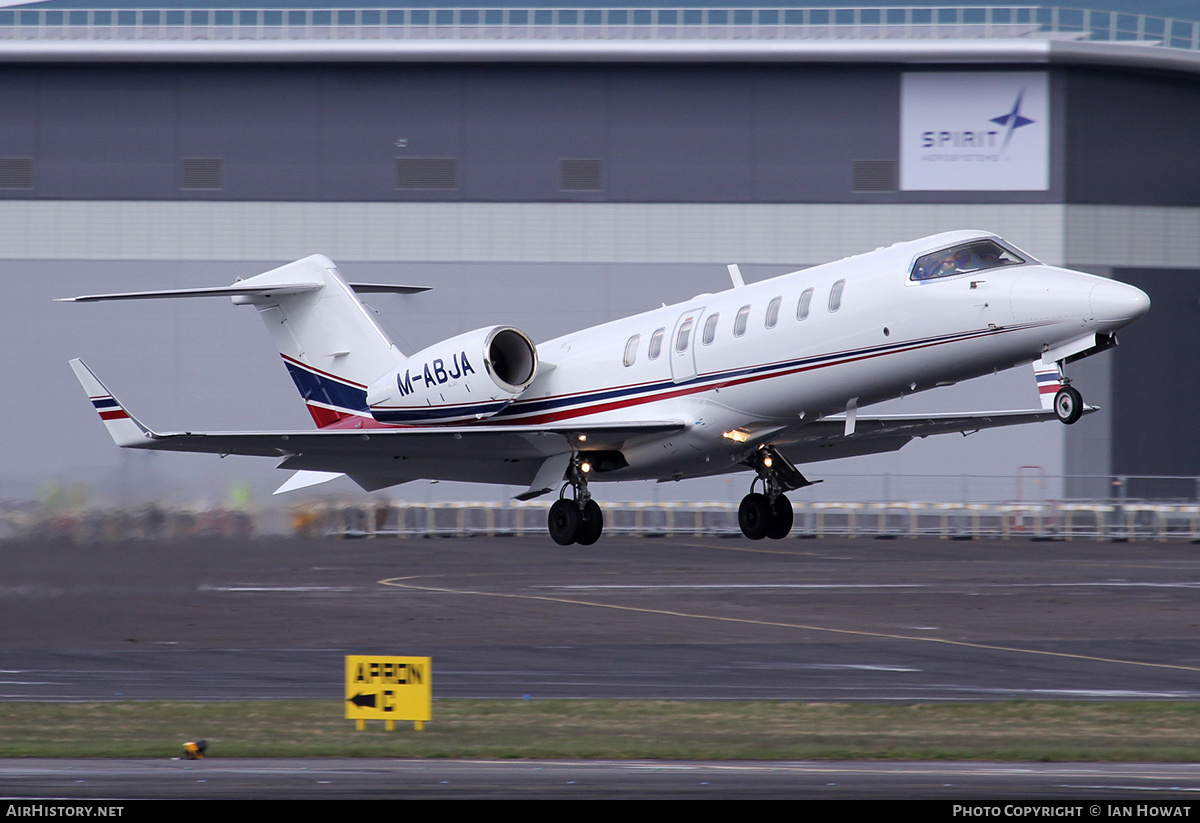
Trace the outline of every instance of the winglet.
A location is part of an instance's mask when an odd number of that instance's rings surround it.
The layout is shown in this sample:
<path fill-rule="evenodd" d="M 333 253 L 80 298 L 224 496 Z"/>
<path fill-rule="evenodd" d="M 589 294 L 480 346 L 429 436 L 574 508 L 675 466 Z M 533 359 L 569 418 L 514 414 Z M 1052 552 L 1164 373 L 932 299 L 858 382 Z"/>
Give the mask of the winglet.
<path fill-rule="evenodd" d="M 151 436 L 151 432 L 127 412 L 119 402 L 80 358 L 69 361 L 76 376 L 113 440 L 119 447 L 135 447 L 141 445 Z"/>
<path fill-rule="evenodd" d="M 1056 362 L 1047 362 L 1041 360 L 1032 362 L 1036 384 L 1042 409 L 1048 410 L 1053 408 L 1056 394 L 1065 384 L 1060 365 Z"/>

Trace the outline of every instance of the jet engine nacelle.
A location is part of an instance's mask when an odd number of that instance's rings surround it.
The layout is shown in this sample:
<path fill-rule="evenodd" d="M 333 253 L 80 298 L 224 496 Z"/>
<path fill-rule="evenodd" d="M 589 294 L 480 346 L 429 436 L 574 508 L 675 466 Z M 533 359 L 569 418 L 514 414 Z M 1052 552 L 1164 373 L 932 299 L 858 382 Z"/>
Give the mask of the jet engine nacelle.
<path fill-rule="evenodd" d="M 537 375 L 538 359 L 536 347 L 526 334 L 512 326 L 494 326 L 469 332 L 431 346 L 411 356 L 396 369 L 370 386 L 367 393 L 367 402 L 373 416 L 380 422 L 406 424 L 454 422 L 487 418 L 497 413 L 526 391 Z"/>

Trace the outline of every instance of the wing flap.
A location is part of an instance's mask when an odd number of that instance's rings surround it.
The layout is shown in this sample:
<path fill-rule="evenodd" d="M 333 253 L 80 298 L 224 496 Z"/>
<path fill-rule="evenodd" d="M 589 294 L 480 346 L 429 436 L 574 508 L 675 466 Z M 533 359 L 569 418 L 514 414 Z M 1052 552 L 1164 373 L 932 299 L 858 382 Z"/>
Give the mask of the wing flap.
<path fill-rule="evenodd" d="M 365 488 L 376 489 L 419 478 L 468 480 L 529 485 L 550 457 L 572 453 L 586 443 L 587 450 L 620 450 L 629 439 L 676 431 L 685 427 L 680 421 L 664 420 L 560 425 L 492 425 L 486 422 L 468 426 L 438 426 L 263 432 L 154 432 L 132 417 L 82 360 L 71 360 L 71 366 L 115 442 L 121 447 L 147 450 L 271 457 L 280 459 L 280 467 L 309 473 L 284 484 L 294 489 L 320 481 L 315 473 L 346 474 Z"/>

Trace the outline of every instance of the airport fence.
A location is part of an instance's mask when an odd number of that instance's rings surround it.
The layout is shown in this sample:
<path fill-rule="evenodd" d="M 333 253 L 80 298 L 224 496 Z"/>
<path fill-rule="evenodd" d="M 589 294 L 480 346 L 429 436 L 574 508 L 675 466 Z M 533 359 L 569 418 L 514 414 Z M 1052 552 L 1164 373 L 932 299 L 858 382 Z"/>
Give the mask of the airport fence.
<path fill-rule="evenodd" d="M 1029 5 L 898 6 L 896 7 L 856 6 L 825 8 L 732 7 L 728 8 L 295 8 L 246 9 L 226 8 L 22 8 L 0 9 L 0 41 L 151 42 L 393 41 L 406 42 L 428 40 L 462 41 L 771 40 L 969 39 L 1022 37 L 1132 43 L 1195 51 L 1200 48 L 1200 23 L 1135 13 Z"/>
<path fill-rule="evenodd" d="M 875 481 L 876 494 L 861 494 L 860 499 L 804 498 L 804 491 L 791 494 L 795 517 L 791 538 L 845 537 L 975 539 L 1200 540 L 1200 477 L 1051 477 L 1028 472 L 1010 478 L 902 475 L 839 478 L 838 487 L 871 488 L 865 481 Z M 320 499 L 289 505 L 230 508 L 154 504 L 135 507 L 51 507 L 31 503 L 0 507 L 0 540 L 34 538 L 113 542 L 132 539 L 241 538 L 266 535 L 327 536 L 404 539 L 450 536 L 528 536 L 544 534 L 549 501 L 419 502 L 393 500 L 363 495 L 356 498 Z M 607 534 L 647 538 L 685 535 L 738 536 L 738 501 L 603 501 Z M 1004 479 L 1018 496 L 1008 499 L 977 499 L 970 492 L 986 479 L 995 490 Z M 1106 491 L 1089 497 L 1053 498 L 1060 490 L 1091 489 Z"/>
<path fill-rule="evenodd" d="M 972 539 L 1200 540 L 1200 504 L 1129 501 L 1061 501 L 1042 503 L 1015 502 L 997 503 L 826 501 L 794 504 L 795 520 L 791 538 L 850 537 Z M 311 508 L 299 515 L 308 525 L 296 533 L 343 535 L 347 537 L 389 538 L 544 535 L 548 504 L 460 502 L 429 504 L 394 503 L 371 506 L 340 504 Z M 722 501 L 688 502 L 641 502 L 604 502 L 605 534 L 636 537 L 709 536 L 739 536 L 738 503 Z"/>

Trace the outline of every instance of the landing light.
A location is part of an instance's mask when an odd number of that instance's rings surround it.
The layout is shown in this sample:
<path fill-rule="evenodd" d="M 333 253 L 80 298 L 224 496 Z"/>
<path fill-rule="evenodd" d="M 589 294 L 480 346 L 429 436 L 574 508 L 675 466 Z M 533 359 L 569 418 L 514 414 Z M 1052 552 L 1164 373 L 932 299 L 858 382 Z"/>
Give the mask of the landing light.
<path fill-rule="evenodd" d="M 749 438 L 749 433 L 741 430 L 736 429 L 729 431 L 723 432 L 722 436 L 727 439 L 740 443 L 746 442 Z"/>
<path fill-rule="evenodd" d="M 590 462 L 585 461 L 580 464 L 580 468 L 581 472 L 586 473 L 590 472 L 592 467 Z"/>

